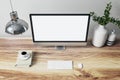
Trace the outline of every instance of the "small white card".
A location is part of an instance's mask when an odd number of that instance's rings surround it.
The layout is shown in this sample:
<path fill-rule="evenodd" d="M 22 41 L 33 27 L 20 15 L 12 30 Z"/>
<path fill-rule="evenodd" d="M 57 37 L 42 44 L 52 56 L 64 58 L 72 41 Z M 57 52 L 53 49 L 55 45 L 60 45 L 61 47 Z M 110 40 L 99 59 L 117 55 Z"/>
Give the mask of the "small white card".
<path fill-rule="evenodd" d="M 73 68 L 73 64 L 72 61 L 68 61 L 56 60 L 51 60 L 49 61 L 48 62 L 48 69 L 72 69 Z"/>

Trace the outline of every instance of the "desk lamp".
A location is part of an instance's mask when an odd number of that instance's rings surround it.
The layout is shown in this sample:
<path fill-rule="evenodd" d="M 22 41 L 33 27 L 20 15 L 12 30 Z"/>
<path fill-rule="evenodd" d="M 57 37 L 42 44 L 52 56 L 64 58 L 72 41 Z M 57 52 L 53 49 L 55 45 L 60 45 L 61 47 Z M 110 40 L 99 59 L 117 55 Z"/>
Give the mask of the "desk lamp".
<path fill-rule="evenodd" d="M 14 11 L 13 9 L 11 0 L 10 0 L 10 4 L 11 6 L 12 12 L 10 13 L 11 19 L 6 25 L 5 32 L 9 34 L 15 35 L 20 34 L 26 31 L 27 29 L 28 31 L 28 26 L 27 22 L 26 22 L 23 20 L 18 18 L 17 11 Z"/>

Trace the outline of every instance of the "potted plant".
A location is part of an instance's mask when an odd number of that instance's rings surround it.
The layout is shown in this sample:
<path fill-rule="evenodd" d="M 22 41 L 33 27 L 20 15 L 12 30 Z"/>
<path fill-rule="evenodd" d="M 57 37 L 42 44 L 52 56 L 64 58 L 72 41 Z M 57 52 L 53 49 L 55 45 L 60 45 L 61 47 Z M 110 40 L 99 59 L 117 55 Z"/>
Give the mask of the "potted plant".
<path fill-rule="evenodd" d="M 90 12 L 90 14 L 92 17 L 93 21 L 97 22 L 99 25 L 98 29 L 97 27 L 96 30 L 94 32 L 93 40 L 92 41 L 93 45 L 97 47 L 101 47 L 104 46 L 105 43 L 107 39 L 108 32 L 105 27 L 108 23 L 112 23 L 116 25 L 120 28 L 119 25 L 120 27 L 120 20 L 118 18 L 110 17 L 110 11 L 112 7 L 111 2 L 109 2 L 106 7 L 104 11 L 104 15 L 103 16 L 99 16 L 94 12 Z"/>

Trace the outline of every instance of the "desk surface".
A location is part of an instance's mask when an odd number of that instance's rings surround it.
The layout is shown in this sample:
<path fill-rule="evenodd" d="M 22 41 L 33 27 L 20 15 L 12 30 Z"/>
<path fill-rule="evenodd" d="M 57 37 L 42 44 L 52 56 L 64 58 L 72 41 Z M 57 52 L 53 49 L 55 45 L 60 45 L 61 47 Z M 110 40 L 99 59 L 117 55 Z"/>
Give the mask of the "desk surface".
<path fill-rule="evenodd" d="M 30 39 L 0 39 L 0 80 L 120 80 L 120 42 L 117 42 L 116 45 L 115 45 L 111 47 L 107 47 L 97 48 L 89 44 L 88 46 L 84 47 L 69 47 L 64 51 L 55 50 L 53 47 L 42 47 L 38 45 L 33 44 L 32 40 Z M 29 68 L 19 68 L 14 66 L 16 62 L 18 50 L 32 50 L 34 53 L 33 61 L 33 65 Z M 72 70 L 48 70 L 47 67 L 47 61 L 49 60 L 70 60 L 74 61 L 74 69 Z M 80 69 L 76 66 L 80 63 L 82 63 L 84 67 L 82 68 L 84 69 Z"/>

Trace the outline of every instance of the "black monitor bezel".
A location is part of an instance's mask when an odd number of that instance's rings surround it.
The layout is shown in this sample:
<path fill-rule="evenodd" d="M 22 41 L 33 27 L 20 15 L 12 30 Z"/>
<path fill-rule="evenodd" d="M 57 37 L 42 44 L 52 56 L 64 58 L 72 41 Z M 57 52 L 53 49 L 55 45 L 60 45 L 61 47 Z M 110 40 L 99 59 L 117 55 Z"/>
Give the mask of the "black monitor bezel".
<path fill-rule="evenodd" d="M 31 26 L 32 36 L 33 42 L 87 42 L 89 30 L 90 18 L 90 14 L 31 14 L 29 15 L 30 19 L 30 22 Z M 33 25 L 32 20 L 32 16 L 51 16 L 49 15 L 53 16 L 57 16 L 55 15 L 60 16 L 79 16 L 77 15 L 84 16 L 88 16 L 88 22 L 87 26 L 86 37 L 85 41 L 35 41 L 34 34 Z"/>

